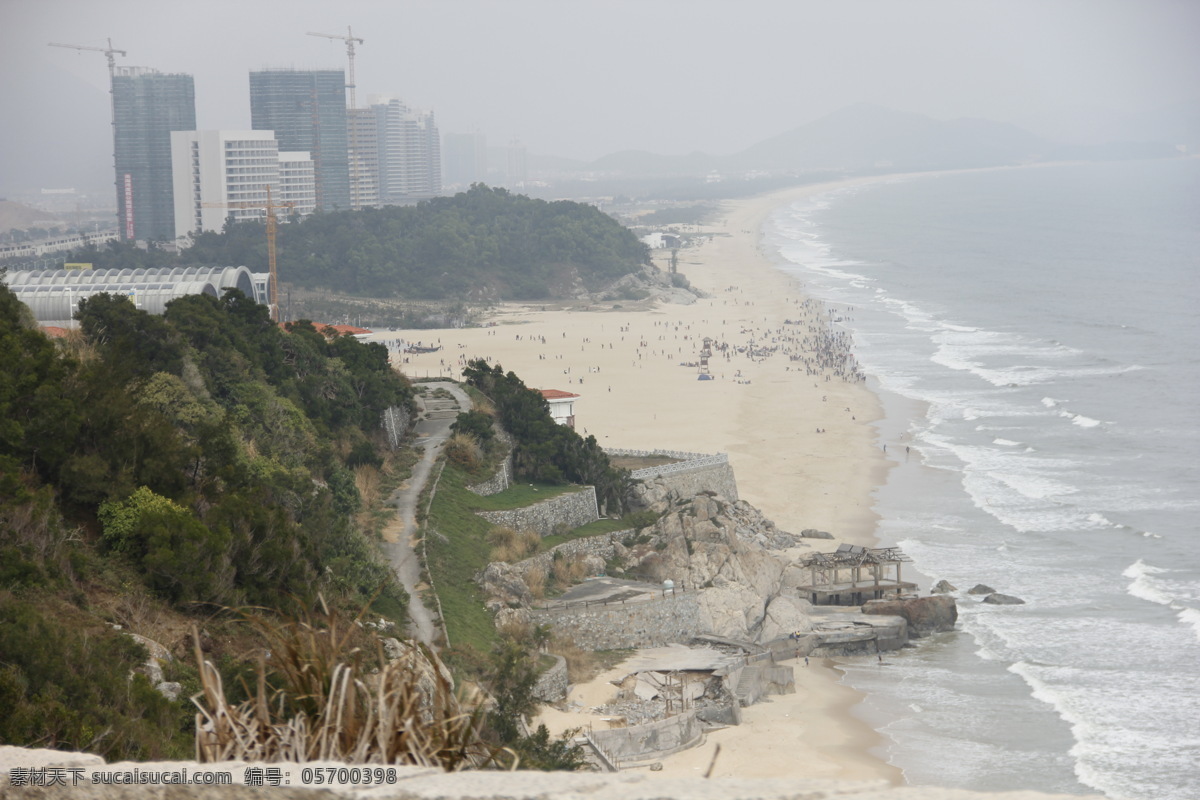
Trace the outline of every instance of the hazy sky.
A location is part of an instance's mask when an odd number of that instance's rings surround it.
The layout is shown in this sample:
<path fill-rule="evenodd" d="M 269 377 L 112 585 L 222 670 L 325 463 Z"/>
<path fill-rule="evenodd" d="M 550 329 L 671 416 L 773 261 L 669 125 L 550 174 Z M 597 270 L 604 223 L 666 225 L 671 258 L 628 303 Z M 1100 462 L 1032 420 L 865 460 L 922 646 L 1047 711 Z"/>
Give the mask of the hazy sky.
<path fill-rule="evenodd" d="M 344 33 L 348 24 L 366 42 L 357 49 L 358 104 L 374 93 L 395 94 L 415 106 L 434 109 L 444 133 L 479 129 L 496 145 L 518 137 L 534 153 L 590 159 L 625 148 L 669 153 L 729 153 L 853 103 L 865 101 L 944 118 L 973 115 L 1028 125 L 1063 106 L 1095 106 L 1127 112 L 1200 99 L 1200 3 L 1195 0 L 994 0 L 990 2 L 903 0 L 186 0 L 0 0 L 0 160 L 4 172 L 56 157 L 33 149 L 50 142 L 64 155 L 110 149 L 104 55 L 47 47 L 50 41 L 103 46 L 105 37 L 130 54 L 117 63 L 190 73 L 195 79 L 199 128 L 249 128 L 248 70 L 264 67 L 336 68 L 345 66 L 344 44 L 305 35 L 307 31 Z"/>

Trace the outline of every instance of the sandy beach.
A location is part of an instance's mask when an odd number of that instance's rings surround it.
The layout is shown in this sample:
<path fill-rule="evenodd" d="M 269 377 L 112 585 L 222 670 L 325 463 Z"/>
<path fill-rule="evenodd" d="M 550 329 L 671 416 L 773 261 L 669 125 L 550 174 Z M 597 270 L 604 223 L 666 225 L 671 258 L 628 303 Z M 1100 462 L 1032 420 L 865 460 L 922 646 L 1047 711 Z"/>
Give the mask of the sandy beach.
<path fill-rule="evenodd" d="M 763 221 L 773 209 L 806 196 L 875 178 L 811 186 L 724 204 L 723 211 L 705 230 L 713 234 L 704 244 L 679 251 L 679 271 L 708 296 L 691 305 L 661 304 L 640 312 L 606 306 L 587 310 L 547 310 L 531 305 L 503 305 L 487 320 L 493 328 L 382 333 L 376 339 L 400 338 L 443 346 L 438 352 L 405 356 L 404 373 L 416 378 L 441 374 L 461 378 L 461 363 L 480 356 L 515 372 L 530 386 L 579 393 L 575 408 L 577 431 L 595 436 L 603 446 L 728 453 L 741 495 L 787 531 L 820 528 L 850 543 L 873 544 L 872 489 L 884 479 L 888 465 L 871 425 L 882 413 L 876 396 L 858 379 L 811 374 L 799 351 L 830 328 L 828 321 L 854 312 L 810 302 L 798 283 L 777 269 L 759 240 Z M 773 697 L 746 710 L 744 725 L 712 733 L 703 746 L 665 759 L 663 774 L 703 774 L 717 742 L 722 745 L 714 775 L 878 778 L 902 783 L 900 772 L 869 753 L 882 738 L 849 711 L 862 697 L 842 684 L 831 662 L 814 659 L 810 668 L 797 665 L 796 694 Z M 604 702 L 613 689 L 608 674 L 573 690 L 570 700 L 585 708 Z M 713 380 L 698 380 L 697 357 L 704 336 L 729 346 L 709 361 Z M 554 731 L 576 726 L 597 717 L 549 711 L 544 719 Z M 736 351 L 752 345 L 758 356 Z M 665 254 L 655 260 L 665 269 Z"/>

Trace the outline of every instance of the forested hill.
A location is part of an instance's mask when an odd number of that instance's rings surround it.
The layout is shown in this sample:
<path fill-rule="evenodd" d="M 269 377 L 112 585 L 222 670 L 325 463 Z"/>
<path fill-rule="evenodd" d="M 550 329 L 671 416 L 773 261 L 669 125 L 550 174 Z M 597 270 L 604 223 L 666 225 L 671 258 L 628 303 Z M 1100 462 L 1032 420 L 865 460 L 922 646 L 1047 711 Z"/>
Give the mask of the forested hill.
<path fill-rule="evenodd" d="M 297 222 L 278 226 L 278 258 L 282 281 L 312 288 L 329 288 L 360 295 L 463 300 L 539 299 L 571 296 L 579 288 L 595 290 L 641 268 L 648 260 L 648 251 L 632 232 L 593 206 L 569 201 L 547 202 L 476 184 L 469 191 L 450 197 L 432 199 L 413 206 L 398 206 L 316 214 Z M 143 253 L 118 245 L 99 251 L 93 249 L 76 252 L 68 260 L 94 263 L 96 267 L 129 267 L 176 263 L 183 265 L 245 265 L 256 271 L 267 271 L 265 233 L 261 223 L 239 223 L 224 233 L 202 233 L 192 247 L 173 259 L 164 253 Z"/>
<path fill-rule="evenodd" d="M 412 388 L 388 363 L 386 348 L 346 338 L 327 340 L 306 322 L 285 331 L 271 321 L 265 308 L 233 291 L 219 299 L 198 294 L 172 301 L 163 317 L 140 312 L 124 297 L 98 295 L 81 302 L 79 332 L 56 345 L 34 326 L 24 306 L 0 284 L 0 709 L 0 742 L 82 749 L 128 758 L 176 757 L 190 751 L 193 709 L 184 695 L 172 703 L 128 674 L 145 656 L 132 641 L 109 628 L 118 622 L 186 655 L 187 618 L 205 628 L 222 606 L 310 607 L 319 592 L 335 607 L 356 608 L 373 599 L 375 611 L 403 621 L 406 596 L 375 552 L 359 487 L 371 486 L 390 451 L 381 445 L 381 411 L 411 404 Z"/>

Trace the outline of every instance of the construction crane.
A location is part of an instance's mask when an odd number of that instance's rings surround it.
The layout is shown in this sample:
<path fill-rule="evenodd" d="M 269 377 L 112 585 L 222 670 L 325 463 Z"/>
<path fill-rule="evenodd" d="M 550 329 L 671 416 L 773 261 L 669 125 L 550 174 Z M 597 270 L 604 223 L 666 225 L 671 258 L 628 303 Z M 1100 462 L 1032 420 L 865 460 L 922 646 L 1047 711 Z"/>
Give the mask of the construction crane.
<path fill-rule="evenodd" d="M 127 51 L 117 49 L 112 46 L 111 38 L 107 38 L 107 47 L 101 47 L 48 42 L 48 46 L 67 48 L 79 51 L 94 51 L 104 53 L 108 61 L 111 126 L 113 131 L 113 157 L 114 171 L 116 164 L 116 123 L 114 83 L 115 71 L 115 55 L 119 54 L 123 57 L 127 57 Z"/>
<path fill-rule="evenodd" d="M 353 36 L 352 27 L 348 26 L 346 36 L 313 32 L 308 32 L 307 35 L 345 41 L 348 61 L 347 81 L 346 86 L 351 114 L 349 127 L 350 139 L 350 150 L 353 155 L 351 162 L 353 173 L 351 177 L 351 210 L 358 210 L 361 206 L 359 181 L 361 169 L 361 157 L 357 145 L 357 129 L 359 122 L 354 113 L 356 109 L 355 44 L 363 44 L 365 40 Z"/>
<path fill-rule="evenodd" d="M 273 321 L 279 322 L 278 285 L 278 277 L 276 251 L 276 238 L 277 224 L 276 209 L 294 208 L 294 202 L 289 201 L 278 203 L 273 202 L 271 186 L 266 185 L 267 198 L 265 202 L 257 201 L 239 201 L 219 203 L 215 202 L 202 202 L 201 207 L 236 209 L 252 209 L 265 210 L 265 214 L 269 270 L 268 299 L 270 314 Z"/>
<path fill-rule="evenodd" d="M 355 53 L 355 43 L 363 44 L 365 40 L 353 36 L 351 27 L 347 26 L 347 36 L 312 32 L 308 32 L 308 35 L 326 38 L 333 40 L 342 40 L 346 42 L 348 62 L 348 68 L 346 88 L 349 92 L 349 105 L 351 109 L 356 109 L 355 82 L 355 69 L 354 65 Z"/>

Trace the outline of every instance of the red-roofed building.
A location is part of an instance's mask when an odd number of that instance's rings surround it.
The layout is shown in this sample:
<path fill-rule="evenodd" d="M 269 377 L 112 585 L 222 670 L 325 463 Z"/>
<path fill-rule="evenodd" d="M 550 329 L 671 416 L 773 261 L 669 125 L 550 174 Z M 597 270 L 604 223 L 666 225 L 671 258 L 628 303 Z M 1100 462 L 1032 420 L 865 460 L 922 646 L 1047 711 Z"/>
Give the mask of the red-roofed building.
<path fill-rule="evenodd" d="M 551 415 L 555 422 L 565 425 L 575 430 L 574 400 L 581 395 L 565 391 L 553 389 L 538 390 L 549 405 Z"/>
<path fill-rule="evenodd" d="M 364 328 L 342 324 L 331 325 L 317 322 L 311 322 L 314 329 L 328 338 L 341 335 L 351 335 L 357 338 L 362 338 L 370 335 L 374 332 Z M 285 324 L 280 323 L 281 327 Z"/>
<path fill-rule="evenodd" d="M 69 330 L 65 328 L 57 326 L 41 326 L 41 330 L 48 338 L 66 338 L 69 334 Z"/>

